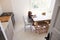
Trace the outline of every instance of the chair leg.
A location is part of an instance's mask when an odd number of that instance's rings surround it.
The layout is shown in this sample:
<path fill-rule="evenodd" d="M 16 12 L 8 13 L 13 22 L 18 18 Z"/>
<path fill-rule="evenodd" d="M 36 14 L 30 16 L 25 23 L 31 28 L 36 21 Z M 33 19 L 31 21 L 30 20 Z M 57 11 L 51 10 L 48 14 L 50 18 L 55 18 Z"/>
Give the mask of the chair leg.
<path fill-rule="evenodd" d="M 26 25 L 24 25 L 24 31 L 27 31 Z M 29 30 L 33 31 L 32 30 L 32 25 L 30 25 Z"/>
<path fill-rule="evenodd" d="M 26 26 L 24 26 L 24 31 L 26 31 Z"/>
<path fill-rule="evenodd" d="M 31 24 L 30 26 L 30 30 L 33 31 L 33 28 Z"/>

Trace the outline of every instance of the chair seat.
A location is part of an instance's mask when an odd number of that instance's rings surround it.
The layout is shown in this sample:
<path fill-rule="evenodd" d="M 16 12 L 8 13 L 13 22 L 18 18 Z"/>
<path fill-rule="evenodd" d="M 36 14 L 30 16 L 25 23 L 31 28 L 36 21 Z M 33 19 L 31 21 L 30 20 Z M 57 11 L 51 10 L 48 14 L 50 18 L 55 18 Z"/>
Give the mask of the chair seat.
<path fill-rule="evenodd" d="M 24 27 L 25 31 L 28 29 L 32 30 L 32 22 L 31 24 L 28 20 L 28 17 L 23 17 L 24 23 Z"/>
<path fill-rule="evenodd" d="M 30 28 L 30 25 L 27 25 L 26 28 Z"/>

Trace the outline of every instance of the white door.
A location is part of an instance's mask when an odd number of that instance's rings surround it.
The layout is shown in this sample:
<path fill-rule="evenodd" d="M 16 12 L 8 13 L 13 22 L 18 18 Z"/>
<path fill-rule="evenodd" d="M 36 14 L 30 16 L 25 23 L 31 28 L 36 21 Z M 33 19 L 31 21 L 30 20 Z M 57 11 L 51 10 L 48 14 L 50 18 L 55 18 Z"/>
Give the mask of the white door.
<path fill-rule="evenodd" d="M 58 9 L 55 21 L 52 32 L 51 40 L 60 40 L 60 7 L 58 7 Z"/>

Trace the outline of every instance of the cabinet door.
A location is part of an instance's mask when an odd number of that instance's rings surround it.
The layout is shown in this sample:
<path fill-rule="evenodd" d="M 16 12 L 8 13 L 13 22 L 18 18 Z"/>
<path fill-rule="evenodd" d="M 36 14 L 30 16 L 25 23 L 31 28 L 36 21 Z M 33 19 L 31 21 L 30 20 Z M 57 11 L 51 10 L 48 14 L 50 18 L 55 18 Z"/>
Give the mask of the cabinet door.
<path fill-rule="evenodd" d="M 12 40 L 13 38 L 13 32 L 14 34 L 13 29 L 13 25 L 11 20 L 10 18 L 8 26 L 9 34 L 9 40 Z"/>
<path fill-rule="evenodd" d="M 3 33 L 1 29 L 1 26 L 0 29 L 0 40 L 5 40 L 4 34 Z"/>
<path fill-rule="evenodd" d="M 11 19 L 10 19 L 8 23 L 6 31 L 5 30 L 8 40 L 12 40 L 13 38 L 14 31 L 13 30 L 13 25 Z"/>
<path fill-rule="evenodd" d="M 60 40 L 60 32 L 56 29 L 54 27 L 53 33 L 52 31 L 52 36 L 51 40 Z"/>
<path fill-rule="evenodd" d="M 5 31 L 7 38 L 8 40 L 9 38 L 9 33 L 8 26 Z"/>
<path fill-rule="evenodd" d="M 51 40 L 60 40 L 60 8 L 59 6 L 57 13 L 54 26 L 52 32 L 52 36 Z"/>

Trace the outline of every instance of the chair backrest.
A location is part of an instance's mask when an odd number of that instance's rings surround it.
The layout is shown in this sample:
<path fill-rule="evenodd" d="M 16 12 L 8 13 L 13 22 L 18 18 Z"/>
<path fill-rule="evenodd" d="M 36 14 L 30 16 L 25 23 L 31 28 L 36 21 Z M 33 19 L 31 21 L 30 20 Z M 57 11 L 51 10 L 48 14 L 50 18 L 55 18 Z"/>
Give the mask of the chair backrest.
<path fill-rule="evenodd" d="M 28 24 L 28 17 L 27 16 L 23 16 L 23 18 L 24 24 Z"/>

